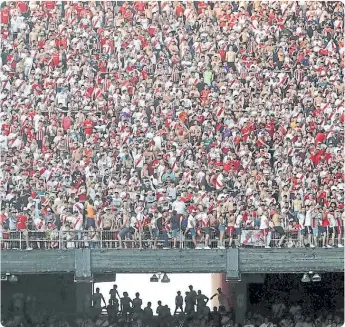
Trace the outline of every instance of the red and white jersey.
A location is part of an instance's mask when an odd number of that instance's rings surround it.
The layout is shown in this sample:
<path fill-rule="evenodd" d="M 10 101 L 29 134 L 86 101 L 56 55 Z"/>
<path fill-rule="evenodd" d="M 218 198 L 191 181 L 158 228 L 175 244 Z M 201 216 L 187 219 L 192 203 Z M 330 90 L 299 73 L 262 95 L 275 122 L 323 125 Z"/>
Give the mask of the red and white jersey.
<path fill-rule="evenodd" d="M 36 230 L 39 231 L 45 231 L 46 229 L 45 219 L 43 218 L 36 218 L 35 220 L 34 218 L 34 223 L 36 227 Z"/>
<path fill-rule="evenodd" d="M 337 219 L 336 221 L 335 214 L 333 212 L 329 212 L 328 211 L 327 216 L 329 223 L 329 227 L 336 227 L 338 224 Z"/>
<path fill-rule="evenodd" d="M 83 214 L 84 210 L 84 205 L 82 203 L 78 202 L 74 204 L 73 207 L 73 212 L 80 212 L 78 213 Z"/>
<path fill-rule="evenodd" d="M 134 158 L 134 163 L 136 168 L 142 168 L 144 164 L 145 160 L 145 158 L 144 154 L 137 154 Z"/>
<path fill-rule="evenodd" d="M 210 221 L 208 216 L 206 212 L 200 212 L 202 213 L 198 213 L 195 218 L 196 218 L 198 222 L 201 227 L 210 227 Z"/>
<path fill-rule="evenodd" d="M 78 214 L 73 216 L 73 221 L 72 223 L 73 229 L 78 231 L 83 229 L 83 216 L 80 214 Z"/>
<path fill-rule="evenodd" d="M 223 182 L 224 178 L 222 174 L 218 174 L 215 181 L 216 181 L 216 190 L 218 190 L 222 189 L 224 185 Z"/>

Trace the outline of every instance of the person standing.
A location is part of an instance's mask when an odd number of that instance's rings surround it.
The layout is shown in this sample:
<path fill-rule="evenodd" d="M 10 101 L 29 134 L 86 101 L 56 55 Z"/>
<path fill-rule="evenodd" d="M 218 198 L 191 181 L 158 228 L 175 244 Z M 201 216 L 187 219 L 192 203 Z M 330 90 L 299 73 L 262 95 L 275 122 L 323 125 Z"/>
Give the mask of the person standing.
<path fill-rule="evenodd" d="M 98 288 L 96 288 L 96 292 L 92 297 L 92 304 L 93 312 L 95 316 L 99 316 L 102 312 L 102 300 L 104 304 L 105 307 L 106 305 L 106 304 L 105 300 L 103 296 L 100 292 L 100 289 Z"/>
<path fill-rule="evenodd" d="M 217 293 L 212 296 L 211 296 L 210 300 L 217 296 L 218 298 L 219 308 L 219 312 L 225 312 L 226 310 L 226 306 L 225 301 L 227 300 L 229 304 L 229 300 L 227 296 L 223 293 L 221 288 L 218 288 L 217 291 Z"/>
<path fill-rule="evenodd" d="M 183 312 L 183 298 L 180 291 L 179 292 L 178 290 L 177 295 L 175 298 L 175 308 L 174 315 L 176 315 L 178 309 L 180 309 L 180 312 Z"/>
<path fill-rule="evenodd" d="M 264 240 L 265 249 L 266 248 L 270 248 L 270 247 L 267 241 L 267 238 L 269 230 L 269 221 L 267 216 L 263 213 L 261 216 L 260 221 L 260 229 L 262 233 Z"/>
<path fill-rule="evenodd" d="M 282 226 L 281 227 L 280 214 L 276 211 L 274 211 L 273 214 L 272 219 L 274 227 L 274 231 L 280 236 L 279 242 L 277 246 L 279 248 L 281 247 L 284 241 L 285 237 L 286 237 L 285 232 Z"/>
<path fill-rule="evenodd" d="M 112 303 L 116 301 L 117 301 L 117 296 L 119 300 L 120 298 L 120 296 L 118 291 L 117 286 L 118 285 L 114 284 L 112 289 L 109 291 L 110 299 L 112 302 Z"/>
<path fill-rule="evenodd" d="M 127 212 L 125 212 L 123 213 L 122 226 L 121 224 L 119 235 L 118 233 L 119 247 L 120 249 L 123 248 L 122 240 L 127 236 L 130 231 L 130 220 L 128 215 Z M 125 245 L 126 247 L 126 244 Z"/>

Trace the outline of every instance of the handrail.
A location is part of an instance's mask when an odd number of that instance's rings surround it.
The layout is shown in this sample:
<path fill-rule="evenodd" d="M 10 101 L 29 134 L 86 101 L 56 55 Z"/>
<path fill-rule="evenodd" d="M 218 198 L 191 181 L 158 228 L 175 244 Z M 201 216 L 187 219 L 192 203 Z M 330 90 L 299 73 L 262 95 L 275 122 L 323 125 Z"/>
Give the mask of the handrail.
<path fill-rule="evenodd" d="M 111 230 L 85 231 L 63 231 L 54 230 L 52 231 L 2 231 L 2 236 L 0 239 L 0 245 L 2 250 L 16 249 L 21 250 L 37 249 L 64 250 L 80 248 L 101 249 L 120 249 L 120 241 L 118 237 L 119 231 Z M 219 236 L 216 228 L 210 228 L 208 245 L 205 245 L 206 235 L 202 230 L 197 229 L 195 239 L 196 247 L 190 231 L 184 232 L 179 230 L 176 235 L 177 249 L 215 249 L 220 247 Z M 258 229 L 241 229 L 241 235 L 235 233 L 233 239 L 233 244 L 229 245 L 229 236 L 225 234 L 224 243 L 225 247 L 235 246 L 248 247 L 261 247 L 265 246 L 262 231 Z M 141 239 L 141 245 L 137 232 L 126 235 L 122 240 L 125 249 L 154 249 L 155 239 L 151 236 L 149 232 L 142 232 Z M 285 239 L 280 246 L 288 248 L 309 246 L 305 243 L 306 237 L 298 230 L 285 230 Z M 157 249 L 173 249 L 173 238 L 171 233 L 166 231 L 161 231 L 156 239 Z M 277 247 L 280 243 L 280 235 L 273 230 L 270 230 L 267 235 L 268 244 L 272 247 Z M 321 247 L 322 238 L 318 236 L 316 246 Z"/>

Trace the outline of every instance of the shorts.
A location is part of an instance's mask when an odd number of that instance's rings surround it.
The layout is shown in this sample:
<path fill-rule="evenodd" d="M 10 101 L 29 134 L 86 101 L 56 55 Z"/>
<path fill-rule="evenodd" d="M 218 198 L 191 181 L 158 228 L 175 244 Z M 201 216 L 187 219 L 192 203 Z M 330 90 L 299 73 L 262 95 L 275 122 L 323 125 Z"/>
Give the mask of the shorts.
<path fill-rule="evenodd" d="M 305 227 L 304 231 L 305 235 L 311 234 L 312 235 L 313 234 L 313 230 L 311 226 L 305 226 Z"/>
<path fill-rule="evenodd" d="M 175 229 L 173 230 L 172 231 L 172 238 L 177 238 L 178 233 L 179 231 L 179 229 Z"/>
<path fill-rule="evenodd" d="M 119 233 L 120 237 L 123 238 L 130 232 L 130 229 L 128 227 L 124 227 L 126 228 L 121 229 Z"/>
<path fill-rule="evenodd" d="M 269 228 L 264 228 L 266 229 L 261 229 L 261 231 L 262 235 L 267 236 L 269 231 Z"/>
<path fill-rule="evenodd" d="M 157 229 L 153 229 L 152 232 L 152 234 L 154 238 L 158 238 L 159 236 L 159 230 Z"/>
<path fill-rule="evenodd" d="M 319 235 L 320 233 L 321 235 L 325 233 L 326 232 L 326 228 L 323 226 L 318 226 Z"/>
<path fill-rule="evenodd" d="M 95 224 L 95 219 L 88 217 L 87 218 L 87 229 L 91 227 L 95 228 L 96 227 Z"/>
<path fill-rule="evenodd" d="M 225 231 L 225 226 L 223 225 L 219 225 L 218 227 L 218 231 L 223 232 Z"/>
<path fill-rule="evenodd" d="M 230 237 L 232 237 L 234 235 L 235 227 L 233 226 L 228 226 L 227 229 L 227 231 Z"/>
<path fill-rule="evenodd" d="M 281 226 L 276 226 L 278 227 L 274 227 L 274 231 L 280 235 L 280 236 L 285 235 L 285 231 L 284 230 Z"/>
<path fill-rule="evenodd" d="M 334 233 L 335 234 L 337 230 L 337 227 L 333 226 L 334 227 L 329 227 L 328 225 L 328 230 L 329 234 L 333 234 Z"/>
<path fill-rule="evenodd" d="M 314 237 L 317 237 L 319 234 L 319 228 L 318 227 L 314 227 L 313 229 L 312 227 L 312 233 Z"/>
<path fill-rule="evenodd" d="M 337 233 L 337 235 L 343 235 L 343 230 L 344 230 L 343 226 L 338 226 L 336 227 Z"/>
<path fill-rule="evenodd" d="M 236 229 L 235 227 L 235 232 L 236 236 L 240 236 L 241 234 L 241 228 L 237 227 Z"/>
<path fill-rule="evenodd" d="M 202 230 L 202 232 L 206 234 L 210 234 L 210 228 L 208 227 L 203 227 Z"/>
<path fill-rule="evenodd" d="M 196 236 L 196 232 L 195 228 L 192 228 L 188 231 L 190 231 L 192 237 L 195 237 Z"/>

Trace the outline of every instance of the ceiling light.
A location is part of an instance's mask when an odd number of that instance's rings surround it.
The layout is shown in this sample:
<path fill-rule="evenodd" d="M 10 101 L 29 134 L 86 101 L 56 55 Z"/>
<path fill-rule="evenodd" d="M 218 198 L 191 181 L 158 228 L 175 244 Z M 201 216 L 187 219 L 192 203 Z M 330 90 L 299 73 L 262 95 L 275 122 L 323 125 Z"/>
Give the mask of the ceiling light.
<path fill-rule="evenodd" d="M 163 283 L 170 283 L 170 279 L 168 277 L 166 273 L 165 272 L 161 281 Z"/>
<path fill-rule="evenodd" d="M 158 282 L 159 280 L 156 274 L 152 274 L 154 275 L 150 278 L 150 282 Z"/>
<path fill-rule="evenodd" d="M 305 273 L 302 278 L 301 281 L 301 282 L 305 283 L 309 283 L 311 281 L 309 275 L 306 273 Z"/>
<path fill-rule="evenodd" d="M 18 277 L 14 275 L 11 275 L 8 279 L 9 282 L 17 282 L 18 281 Z"/>
<path fill-rule="evenodd" d="M 314 274 L 312 278 L 312 281 L 315 282 L 320 282 L 321 280 L 321 276 L 318 274 Z"/>

